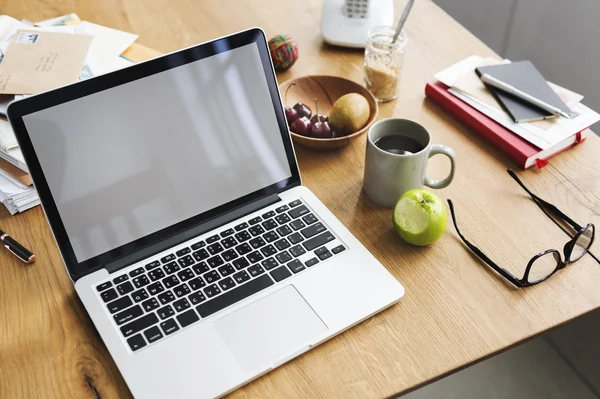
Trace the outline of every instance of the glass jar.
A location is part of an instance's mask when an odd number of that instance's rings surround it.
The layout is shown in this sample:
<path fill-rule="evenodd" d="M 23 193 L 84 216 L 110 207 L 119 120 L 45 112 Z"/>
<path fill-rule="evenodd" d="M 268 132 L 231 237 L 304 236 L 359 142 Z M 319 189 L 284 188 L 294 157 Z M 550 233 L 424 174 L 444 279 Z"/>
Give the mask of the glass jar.
<path fill-rule="evenodd" d="M 365 51 L 364 63 L 365 71 L 365 83 L 367 88 L 379 102 L 389 101 L 396 98 L 397 94 L 404 55 L 408 39 L 402 30 L 395 43 L 391 44 L 395 33 L 395 28 L 390 26 L 376 27 L 369 31 Z"/>

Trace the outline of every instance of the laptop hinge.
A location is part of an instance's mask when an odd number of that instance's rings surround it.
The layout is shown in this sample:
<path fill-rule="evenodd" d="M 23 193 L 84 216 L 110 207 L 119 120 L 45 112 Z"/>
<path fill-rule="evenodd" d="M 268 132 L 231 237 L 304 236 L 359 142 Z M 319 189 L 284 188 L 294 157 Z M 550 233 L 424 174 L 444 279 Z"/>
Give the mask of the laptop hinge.
<path fill-rule="evenodd" d="M 160 241 L 109 262 L 105 266 L 109 273 L 112 273 L 130 265 L 152 256 L 165 250 L 231 222 L 243 217 L 251 213 L 280 201 L 282 201 L 278 194 L 273 194 L 247 204 L 183 231 L 163 239 Z"/>

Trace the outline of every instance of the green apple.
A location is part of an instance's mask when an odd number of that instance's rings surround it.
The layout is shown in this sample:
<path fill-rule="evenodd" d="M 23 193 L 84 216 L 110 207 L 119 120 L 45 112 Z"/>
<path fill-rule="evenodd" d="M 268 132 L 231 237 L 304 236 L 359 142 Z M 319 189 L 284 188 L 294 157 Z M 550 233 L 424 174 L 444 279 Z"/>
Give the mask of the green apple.
<path fill-rule="evenodd" d="M 422 189 L 415 189 L 405 192 L 399 199 L 395 207 L 393 217 L 393 221 L 395 229 L 402 239 L 411 244 L 419 246 L 426 246 L 431 244 L 438 240 L 442 236 L 445 231 L 447 223 L 447 212 L 443 203 L 439 197 L 429 191 Z"/>

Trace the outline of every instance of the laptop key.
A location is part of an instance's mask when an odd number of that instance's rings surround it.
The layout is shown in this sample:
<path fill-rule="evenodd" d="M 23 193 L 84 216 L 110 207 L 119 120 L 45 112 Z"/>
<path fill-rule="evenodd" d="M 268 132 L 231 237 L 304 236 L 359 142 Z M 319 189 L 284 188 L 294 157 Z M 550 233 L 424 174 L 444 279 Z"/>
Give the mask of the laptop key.
<path fill-rule="evenodd" d="M 306 267 L 297 259 L 295 259 L 287 264 L 287 265 L 293 273 L 297 273 L 305 269 Z"/>
<path fill-rule="evenodd" d="M 258 223 L 262 221 L 262 217 L 261 219 L 260 215 L 249 220 L 248 223 L 252 226 L 257 224 Z"/>
<path fill-rule="evenodd" d="M 268 231 L 278 227 L 278 225 L 273 219 L 269 219 L 261 224 L 264 229 Z"/>
<path fill-rule="evenodd" d="M 173 306 L 177 312 L 181 312 L 187 309 L 191 306 L 187 300 L 186 298 L 183 298 L 173 302 Z"/>
<path fill-rule="evenodd" d="M 147 345 L 144 339 L 141 334 L 138 334 L 128 339 L 127 342 L 130 347 L 132 351 L 136 351 L 146 346 Z"/>
<path fill-rule="evenodd" d="M 160 306 L 156 298 L 151 298 L 147 300 L 143 302 L 142 301 L 142 306 L 146 312 L 149 312 L 159 307 Z"/>
<path fill-rule="evenodd" d="M 248 261 L 252 264 L 260 261 L 264 259 L 264 257 L 257 251 L 255 251 L 247 255 L 247 257 Z"/>
<path fill-rule="evenodd" d="M 174 254 L 170 254 L 161 258 L 161 263 L 165 264 L 170 262 L 174 260 L 176 258 Z"/>
<path fill-rule="evenodd" d="M 249 244 L 255 249 L 257 249 L 265 245 L 266 243 L 263 239 L 262 237 L 257 237 L 249 241 Z"/>
<path fill-rule="evenodd" d="M 218 282 L 218 284 L 223 291 L 226 291 L 234 287 L 235 285 L 235 283 L 231 277 L 228 277 Z"/>
<path fill-rule="evenodd" d="M 318 220 L 314 214 L 310 213 L 302 217 L 302 220 L 308 225 L 310 225 L 318 221 Z"/>
<path fill-rule="evenodd" d="M 269 231 L 262 236 L 266 241 L 267 242 L 272 242 L 278 239 L 279 237 L 277 233 L 273 231 Z"/>
<path fill-rule="evenodd" d="M 345 250 L 346 248 L 342 245 L 341 245 L 334 247 L 332 250 L 333 254 L 337 254 Z"/>
<path fill-rule="evenodd" d="M 143 332 L 145 336 L 149 343 L 152 343 L 162 338 L 164 336 L 163 335 L 157 325 Z"/>
<path fill-rule="evenodd" d="M 270 211 L 262 215 L 263 220 L 264 219 L 268 219 L 271 218 L 277 214 L 273 211 Z"/>
<path fill-rule="evenodd" d="M 146 266 L 145 264 L 145 268 L 148 272 L 149 271 L 156 268 L 156 267 L 160 266 L 160 262 L 158 261 L 154 261 L 150 263 L 149 262 Z"/>
<path fill-rule="evenodd" d="M 278 213 L 281 213 L 289 209 L 289 207 L 287 205 L 283 205 L 279 207 L 274 210 Z"/>
<path fill-rule="evenodd" d="M 201 261 L 206 259 L 211 255 L 206 251 L 207 250 L 203 248 L 198 251 L 194 252 L 192 255 L 196 261 L 200 262 Z"/>
<path fill-rule="evenodd" d="M 214 299 L 199 305 L 196 308 L 201 317 L 205 318 L 225 308 L 250 296 L 274 284 L 270 277 L 265 274 L 261 276 L 233 289 Z"/>
<path fill-rule="evenodd" d="M 177 316 L 177 320 L 178 320 L 182 328 L 183 328 L 199 320 L 201 320 L 200 319 L 195 311 L 195 310 L 192 309 L 188 311 Z"/>
<path fill-rule="evenodd" d="M 164 320 L 175 314 L 175 312 L 172 307 L 171 305 L 167 305 L 157 310 L 156 314 L 157 313 L 161 320 Z"/>
<path fill-rule="evenodd" d="M 140 316 L 144 313 L 142 309 L 139 305 L 135 305 L 135 306 L 114 315 L 113 317 L 116 323 L 119 325 L 123 324 Z"/>
<path fill-rule="evenodd" d="M 246 267 L 250 265 L 250 264 L 246 259 L 242 257 L 233 261 L 232 263 L 238 271 L 239 270 L 243 269 Z"/>
<path fill-rule="evenodd" d="M 319 248 L 314 251 L 315 255 L 319 256 L 320 255 L 328 251 L 328 249 L 324 246 Z"/>
<path fill-rule="evenodd" d="M 278 266 L 278 262 L 275 259 L 271 257 L 262 261 L 261 264 L 266 270 L 270 270 Z"/>
<path fill-rule="evenodd" d="M 235 238 L 240 242 L 242 242 L 246 241 L 252 237 L 248 231 L 245 230 L 241 232 L 235 234 Z"/>
<path fill-rule="evenodd" d="M 288 204 L 291 208 L 295 207 L 301 204 L 302 203 L 299 199 L 293 201 Z"/>
<path fill-rule="evenodd" d="M 316 236 L 302 243 L 306 250 L 310 251 L 322 245 L 335 239 L 335 238 L 332 233 L 331 233 L 327 231 Z"/>
<path fill-rule="evenodd" d="M 215 284 L 212 284 L 208 286 L 203 290 L 207 297 L 209 298 L 213 297 L 221 292 L 220 288 Z"/>
<path fill-rule="evenodd" d="M 147 289 L 150 294 L 150 295 L 154 296 L 164 292 L 165 289 L 161 282 L 158 281 L 148 285 Z"/>
<path fill-rule="evenodd" d="M 171 291 L 167 291 L 157 296 L 162 305 L 163 303 L 163 305 L 171 302 L 176 299 L 175 298 L 175 297 Z"/>
<path fill-rule="evenodd" d="M 206 298 L 204 294 L 200 291 L 199 291 L 192 294 L 188 297 L 189 301 L 194 305 L 198 304 L 206 300 Z"/>
<path fill-rule="evenodd" d="M 274 242 L 274 244 L 279 250 L 283 250 L 291 246 L 291 244 L 284 238 Z"/>
<path fill-rule="evenodd" d="M 147 292 L 144 288 L 141 289 L 136 291 L 131 294 L 132 299 L 137 303 L 148 298 L 149 296 Z"/>
<path fill-rule="evenodd" d="M 226 265 L 219 267 L 218 270 L 222 276 L 226 277 L 227 276 L 234 273 L 235 271 L 234 267 L 230 264 L 226 264 Z"/>
<path fill-rule="evenodd" d="M 223 251 L 223 248 L 221 244 L 219 243 L 215 243 L 213 244 L 212 244 L 207 247 L 208 251 L 211 255 L 214 255 L 219 253 Z"/>
<path fill-rule="evenodd" d="M 220 238 L 220 236 L 218 235 L 214 235 L 212 236 L 207 238 L 206 241 L 209 244 L 211 244 L 218 241 Z"/>
<path fill-rule="evenodd" d="M 200 277 L 196 277 L 188 282 L 189 285 L 192 290 L 195 291 L 205 286 L 206 284 L 202 278 Z"/>
<path fill-rule="evenodd" d="M 239 255 L 235 251 L 234 249 L 230 249 L 226 251 L 225 251 L 221 254 L 222 258 L 227 262 L 228 262 L 239 257 Z"/>
<path fill-rule="evenodd" d="M 319 256 L 320 259 L 323 260 L 327 259 L 333 256 L 331 252 L 327 251 L 320 255 Z"/>
<path fill-rule="evenodd" d="M 306 252 L 302 246 L 298 245 L 297 245 L 290 248 L 289 251 L 294 257 L 298 257 L 302 255 Z"/>
<path fill-rule="evenodd" d="M 111 302 L 107 304 L 107 308 L 109 312 L 113 314 L 124 309 L 125 309 L 133 304 L 132 300 L 128 297 L 130 296 L 125 296 Z"/>
<path fill-rule="evenodd" d="M 295 219 L 299 217 L 307 214 L 310 212 L 306 206 L 304 205 L 297 207 L 289 211 L 288 213 L 291 217 Z"/>
<path fill-rule="evenodd" d="M 175 262 L 174 261 L 164 265 L 163 268 L 167 275 L 173 274 L 174 273 L 180 270 L 180 269 L 179 265 Z"/>
<path fill-rule="evenodd" d="M 205 246 L 206 245 L 205 241 L 199 241 L 199 242 L 192 244 L 191 247 L 192 250 L 195 251 Z"/>
<path fill-rule="evenodd" d="M 170 288 L 175 286 L 180 283 L 179 282 L 179 281 L 175 275 L 174 275 L 164 278 L 162 281 L 166 288 Z"/>
<path fill-rule="evenodd" d="M 133 285 L 128 281 L 125 282 L 121 284 L 116 287 L 118 292 L 122 295 L 125 295 L 133 291 L 134 289 Z"/>
<path fill-rule="evenodd" d="M 179 258 L 177 262 L 178 262 L 180 266 L 184 268 L 193 265 L 195 262 L 191 255 L 186 255 L 185 257 Z"/>
<path fill-rule="evenodd" d="M 111 287 L 112 286 L 112 282 L 108 281 L 106 282 L 101 284 L 96 287 L 97 291 L 100 292 L 101 292 Z"/>
<path fill-rule="evenodd" d="M 269 245 L 260 249 L 261 253 L 266 257 L 273 255 L 278 252 L 276 248 L 273 245 L 269 244 Z"/>
<path fill-rule="evenodd" d="M 300 231 L 302 235 L 306 238 L 309 238 L 317 234 L 326 230 L 325 226 L 321 223 L 320 222 L 315 224 L 314 224 Z"/>
<path fill-rule="evenodd" d="M 227 237 L 233 234 L 234 234 L 234 230 L 230 228 L 220 233 L 220 236 L 223 238 Z"/>
<path fill-rule="evenodd" d="M 239 284 L 240 284 L 250 279 L 250 277 L 246 271 L 244 270 L 241 271 L 233 275 L 234 280 Z"/>
<path fill-rule="evenodd" d="M 178 297 L 180 298 L 190 293 L 191 291 L 188 285 L 184 283 L 174 288 L 173 289 L 174 294 Z"/>
<path fill-rule="evenodd" d="M 255 277 L 259 275 L 264 273 L 265 271 L 260 265 L 256 264 L 251 266 L 247 269 L 248 273 L 253 277 Z"/>
<path fill-rule="evenodd" d="M 203 275 L 204 280 L 209 284 L 214 282 L 220 279 L 221 277 L 216 270 L 213 270 Z"/>
<path fill-rule="evenodd" d="M 126 337 L 128 337 L 149 327 L 155 324 L 159 321 L 157 316 L 154 313 L 150 313 L 133 321 L 125 325 L 120 328 L 122 334 Z"/>
<path fill-rule="evenodd" d="M 190 253 L 191 251 L 192 250 L 188 247 L 186 247 L 179 250 L 175 253 L 178 257 L 181 257 Z"/>
<path fill-rule="evenodd" d="M 227 237 L 221 241 L 221 243 L 225 249 L 231 248 L 232 247 L 238 244 L 238 243 L 234 237 Z"/>
<path fill-rule="evenodd" d="M 287 238 L 292 244 L 296 244 L 304 240 L 304 239 L 300 233 L 296 232 L 287 237 Z"/>
<path fill-rule="evenodd" d="M 234 227 L 235 231 L 240 231 L 246 229 L 248 226 L 248 224 L 244 222 L 244 223 L 239 224 Z"/>
<path fill-rule="evenodd" d="M 249 228 L 248 231 L 255 237 L 264 233 L 265 231 L 262 226 L 257 225 Z"/>
<path fill-rule="evenodd" d="M 289 226 L 285 225 L 276 229 L 277 233 L 281 236 L 283 237 L 288 235 L 292 233 L 293 231 Z"/>
<path fill-rule="evenodd" d="M 296 219 L 290 223 L 290 226 L 296 231 L 306 227 L 305 223 L 301 220 L 300 219 Z"/>
<path fill-rule="evenodd" d="M 283 266 L 280 267 L 271 271 L 270 274 L 276 282 L 278 282 L 292 275 L 290 271 L 287 267 Z"/>
<path fill-rule="evenodd" d="M 292 219 L 286 214 L 281 214 L 277 216 L 276 215 L 275 220 L 281 225 L 283 225 L 289 222 Z"/>
<path fill-rule="evenodd" d="M 144 273 L 144 269 L 140 267 L 133 270 L 128 274 L 132 277 L 133 277 L 137 276 L 143 273 Z"/>
<path fill-rule="evenodd" d="M 191 269 L 187 268 L 189 269 L 185 269 L 177 273 L 177 275 L 182 282 L 190 279 L 195 277 L 195 276 L 194 272 Z"/>
<path fill-rule="evenodd" d="M 200 263 L 193 266 L 192 268 L 196 274 L 196 275 L 200 275 L 210 270 L 206 262 L 200 262 Z"/>
<path fill-rule="evenodd" d="M 113 283 L 115 284 L 119 284 L 129 279 L 129 276 L 126 274 L 124 274 L 120 276 L 113 279 Z"/>
<path fill-rule="evenodd" d="M 283 264 L 291 260 L 292 260 L 292 258 L 290 254 L 286 251 L 283 251 L 275 256 L 279 263 Z"/>
<path fill-rule="evenodd" d="M 179 327 L 173 318 L 163 322 L 160 325 L 161 328 L 166 335 L 169 335 L 179 330 Z"/>
<path fill-rule="evenodd" d="M 149 284 L 150 281 L 149 281 L 147 276 L 145 275 L 140 275 L 142 276 L 135 277 L 132 281 L 136 288 L 139 288 Z"/>
<path fill-rule="evenodd" d="M 235 248 L 237 252 L 241 255 L 244 255 L 252 251 L 252 247 L 247 243 L 242 243 L 244 244 L 239 245 Z"/>
<path fill-rule="evenodd" d="M 213 268 L 223 265 L 225 263 L 221 256 L 217 255 L 213 257 L 208 259 L 207 262 L 210 267 Z"/>
<path fill-rule="evenodd" d="M 161 269 L 156 269 L 149 272 L 148 275 L 152 281 L 155 281 L 164 277 L 165 275 L 164 271 Z"/>
<path fill-rule="evenodd" d="M 319 262 L 319 260 L 315 257 L 313 257 L 305 262 L 305 264 L 308 268 L 309 267 L 313 266 Z"/>

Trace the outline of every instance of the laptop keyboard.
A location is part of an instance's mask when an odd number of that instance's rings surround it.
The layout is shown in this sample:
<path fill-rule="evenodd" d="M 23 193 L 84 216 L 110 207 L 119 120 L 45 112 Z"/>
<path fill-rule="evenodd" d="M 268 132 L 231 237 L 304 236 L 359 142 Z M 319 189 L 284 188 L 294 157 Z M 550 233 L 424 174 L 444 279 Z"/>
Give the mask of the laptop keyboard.
<path fill-rule="evenodd" d="M 140 267 L 101 283 L 95 286 L 100 297 L 132 351 L 136 351 L 246 298 L 291 276 L 301 272 L 345 250 L 345 247 L 300 199 L 281 205 L 258 216 L 254 216 L 236 225 L 176 251 L 162 256 Z"/>

